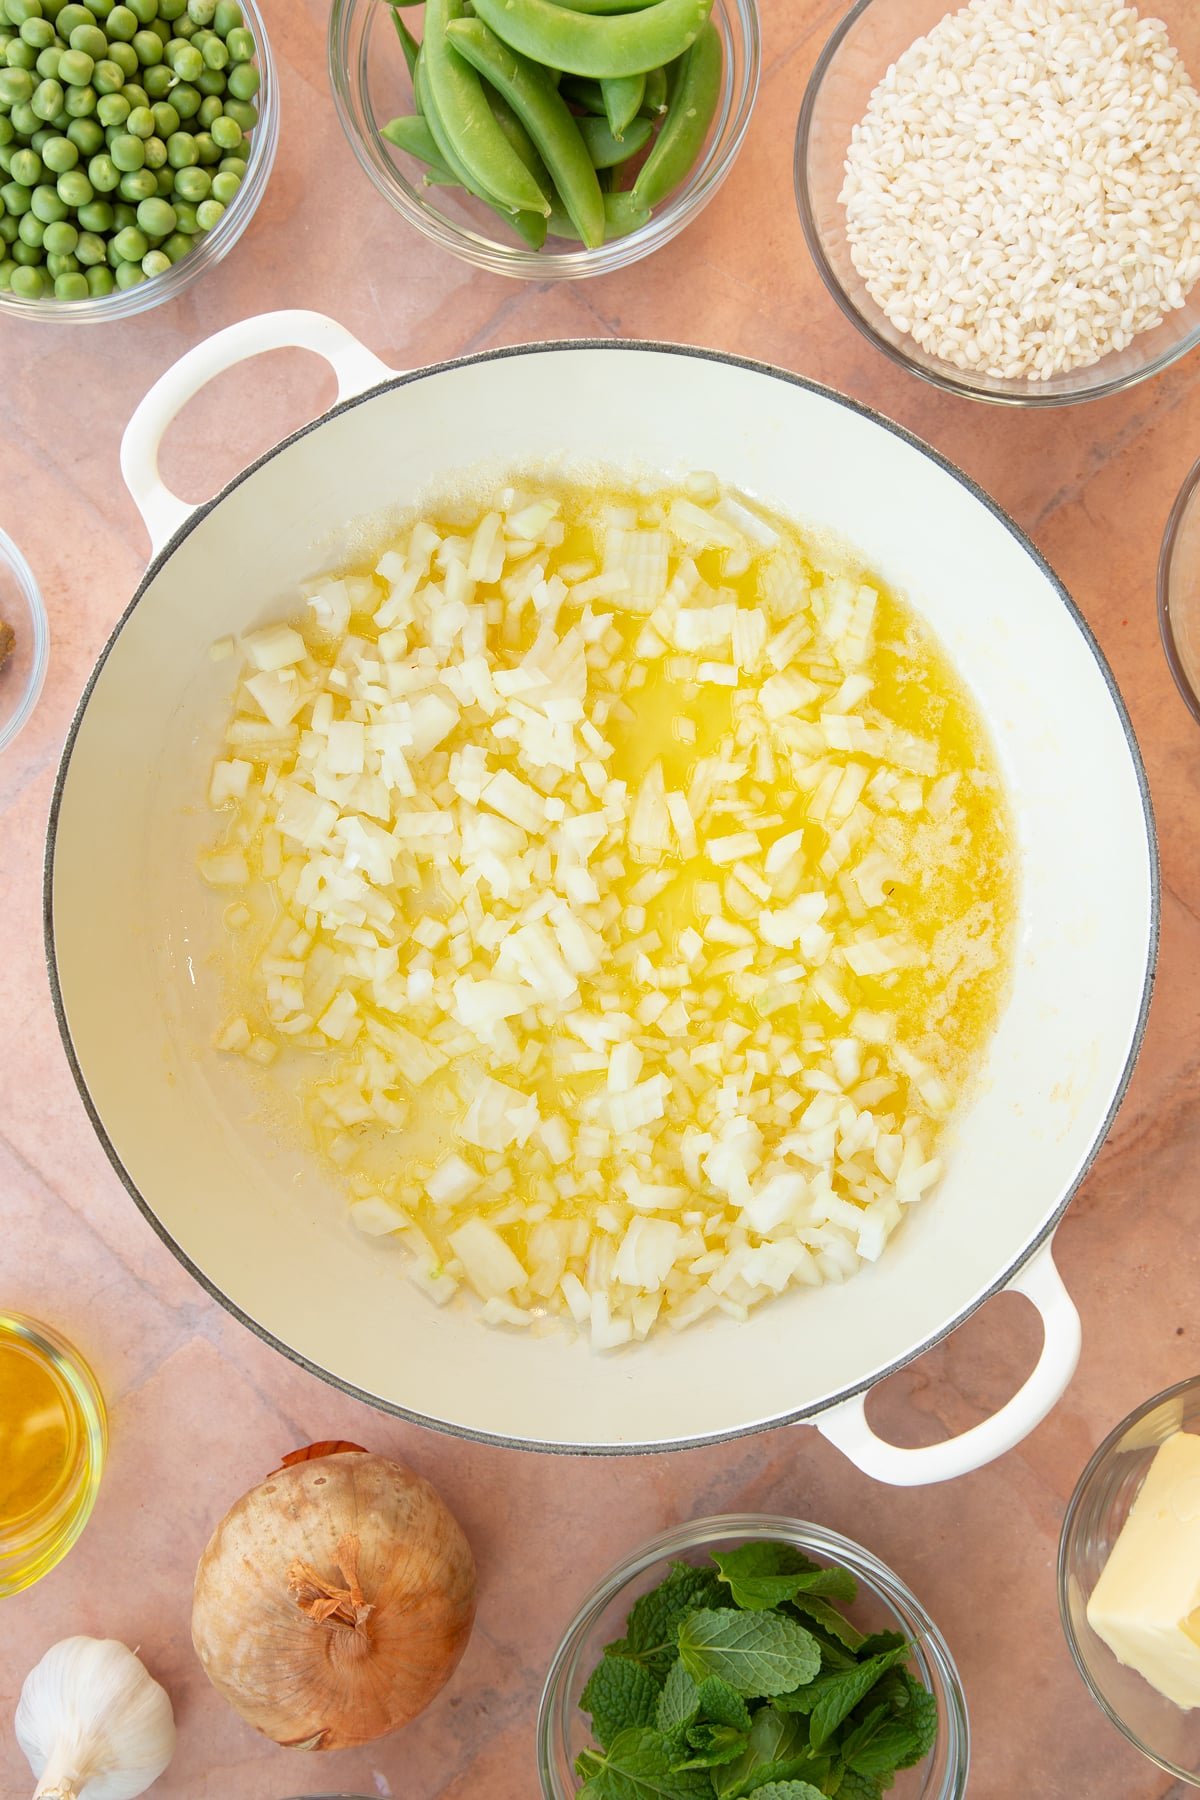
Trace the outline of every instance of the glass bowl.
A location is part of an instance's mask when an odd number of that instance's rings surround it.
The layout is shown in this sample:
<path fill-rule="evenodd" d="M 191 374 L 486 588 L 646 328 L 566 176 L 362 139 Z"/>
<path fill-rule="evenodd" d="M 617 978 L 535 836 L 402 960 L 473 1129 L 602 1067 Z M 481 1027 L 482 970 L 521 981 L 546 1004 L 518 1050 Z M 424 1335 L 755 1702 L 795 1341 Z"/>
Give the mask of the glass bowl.
<path fill-rule="evenodd" d="M 914 1643 L 912 1662 L 919 1677 L 937 1698 L 939 1727 L 935 1748 L 919 1767 L 900 1772 L 888 1800 L 958 1800 L 967 1793 L 970 1739 L 966 1702 L 952 1657 L 938 1629 L 900 1579 L 863 1547 L 831 1530 L 785 1517 L 753 1514 L 731 1514 L 692 1521 L 655 1537 L 613 1569 L 583 1601 L 554 1658 L 542 1694 L 537 1729 L 542 1800 L 569 1800 L 579 1791 L 573 1765 L 577 1754 L 592 1743 L 588 1722 L 577 1702 L 606 1644 L 621 1636 L 632 1603 L 663 1580 L 672 1559 L 703 1563 L 711 1552 L 731 1549 L 752 1540 L 788 1542 L 821 1563 L 836 1563 L 848 1569 L 859 1583 L 859 1594 L 848 1614 L 862 1631 L 898 1630 Z"/>
<path fill-rule="evenodd" d="M 45 680 L 49 649 L 48 623 L 43 603 L 31 569 L 12 539 L 0 528 L 0 622 L 7 623 L 14 633 L 15 645 L 7 661 L 0 663 L 0 753 L 13 741 L 32 714 Z"/>
<path fill-rule="evenodd" d="M 19 1313 L 0 1311 L 0 1346 L 49 1378 L 59 1404 L 66 1429 L 62 1463 L 54 1485 L 32 1509 L 0 1516 L 0 1598 L 24 1590 L 56 1566 L 72 1547 L 89 1519 L 100 1483 L 107 1451 L 107 1423 L 103 1399 L 93 1372 L 78 1351 L 53 1328 Z"/>
<path fill-rule="evenodd" d="M 1200 497 L 1200 461 L 1196 462 L 1185 482 L 1171 514 L 1163 542 L 1158 571 L 1158 605 L 1160 632 L 1167 659 L 1179 691 L 1194 718 L 1200 723 Z"/>
<path fill-rule="evenodd" d="M 1159 1446 L 1177 1430 L 1200 1431 L 1200 1377 L 1188 1379 L 1153 1397 L 1117 1425 L 1093 1455 L 1078 1482 L 1063 1522 L 1058 1561 L 1058 1591 L 1062 1623 L 1072 1656 L 1091 1693 L 1111 1722 L 1153 1763 L 1178 1780 L 1200 1789 L 1200 1709 L 1185 1711 L 1163 1697 L 1137 1673 L 1121 1664 L 1087 1623 L 1086 1606 Z"/>
<path fill-rule="evenodd" d="M 842 311 L 875 346 L 896 363 L 937 386 L 966 397 L 1013 406 L 1055 406 L 1112 395 L 1166 369 L 1200 343 L 1200 284 L 1194 287 L 1185 305 L 1119 352 L 1113 352 L 1096 363 L 1042 380 L 1005 379 L 967 373 L 923 350 L 909 334 L 899 331 L 873 300 L 851 260 L 839 196 L 852 129 L 862 117 L 873 89 L 902 52 L 955 8 L 948 0 L 856 0 L 834 31 L 815 66 L 802 103 L 795 145 L 794 177 L 797 204 L 806 241 L 823 280 Z M 1200 11 L 1191 0 L 1157 0 L 1143 11 L 1165 21 L 1174 47 L 1181 53 L 1194 82 L 1200 82 Z"/>
<path fill-rule="evenodd" d="M 725 180 L 740 149 L 757 93 L 760 70 L 760 35 L 756 0 L 714 0 L 712 18 L 722 37 L 724 60 L 721 96 L 704 151 L 682 183 L 643 227 L 594 249 L 568 248 L 565 239 L 547 240 L 558 247 L 536 251 L 523 244 L 488 207 L 456 189 L 424 187 L 419 164 L 381 137 L 379 126 L 397 115 L 414 111 L 412 85 L 387 7 L 378 0 L 333 0 L 328 30 L 328 62 L 336 109 L 355 157 L 383 197 L 425 236 L 477 267 L 513 277 L 543 280 L 582 278 L 626 267 L 670 241 L 700 212 Z"/>
<path fill-rule="evenodd" d="M 125 291 L 74 301 L 63 301 L 52 298 L 30 299 L 0 291 L 0 321 L 7 315 L 15 319 L 69 323 L 105 323 L 141 313 L 179 296 L 229 253 L 249 225 L 261 201 L 274 164 L 279 132 L 279 92 L 278 77 L 264 20 L 256 0 L 240 0 L 247 23 L 255 38 L 261 85 L 255 101 L 260 116 L 250 135 L 246 174 L 237 193 L 214 228 L 200 238 L 194 250 L 167 271 Z"/>

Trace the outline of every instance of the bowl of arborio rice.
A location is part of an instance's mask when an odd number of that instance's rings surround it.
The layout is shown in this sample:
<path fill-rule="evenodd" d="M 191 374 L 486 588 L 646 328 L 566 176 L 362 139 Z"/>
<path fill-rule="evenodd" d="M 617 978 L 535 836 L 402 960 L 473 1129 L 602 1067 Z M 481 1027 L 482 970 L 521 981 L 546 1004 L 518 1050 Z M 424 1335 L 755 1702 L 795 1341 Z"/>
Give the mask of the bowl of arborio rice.
<path fill-rule="evenodd" d="M 1191 0 L 1169 0 L 1140 9 L 1103 0 L 975 0 L 953 12 L 940 0 L 857 0 L 831 36 L 814 70 L 801 108 L 795 151 L 795 190 L 805 237 L 823 278 L 840 307 L 881 351 L 940 387 L 974 398 L 1012 405 L 1059 405 L 1113 394 L 1166 368 L 1200 343 L 1200 13 Z"/>

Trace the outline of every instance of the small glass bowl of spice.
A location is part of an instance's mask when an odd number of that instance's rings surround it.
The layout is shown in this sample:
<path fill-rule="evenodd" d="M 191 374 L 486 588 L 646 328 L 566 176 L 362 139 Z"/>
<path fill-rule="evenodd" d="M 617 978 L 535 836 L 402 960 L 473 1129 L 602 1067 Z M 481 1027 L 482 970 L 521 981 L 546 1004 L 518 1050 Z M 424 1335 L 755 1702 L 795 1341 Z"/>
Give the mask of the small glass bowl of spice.
<path fill-rule="evenodd" d="M 1153 1397 L 1118 1424 L 1098 1448 L 1078 1482 L 1064 1519 L 1057 1565 L 1060 1612 L 1070 1651 L 1091 1693 L 1111 1722 L 1153 1763 L 1179 1781 L 1200 1789 L 1200 1378 L 1191 1378 Z"/>
<path fill-rule="evenodd" d="M 33 712 L 45 679 L 49 649 L 48 623 L 40 592 L 29 565 L 10 537 L 0 528 L 0 753 L 11 743 Z"/>
<path fill-rule="evenodd" d="M 813 72 L 801 108 L 795 150 L 795 191 L 804 233 L 819 272 L 841 309 L 875 346 L 897 363 L 941 387 L 971 398 L 1018 406 L 1051 406 L 1111 395 L 1163 370 L 1200 344 L 1200 201 L 1193 174 L 1200 158 L 1200 13 L 1193 0 L 1156 0 L 1143 11 L 1100 0 L 975 0 L 954 11 L 943 0 L 857 0 L 833 32 Z"/>
<path fill-rule="evenodd" d="M 1160 631 L 1166 656 L 1179 691 L 1194 718 L 1200 723 L 1200 459 L 1190 471 L 1172 511 L 1163 542 L 1158 575 L 1158 604 Z"/>
<path fill-rule="evenodd" d="M 833 1531 L 785 1517 L 741 1513 L 695 1520 L 655 1537 L 616 1566 L 585 1599 L 557 1650 L 543 1692 L 536 1729 L 543 1800 L 570 1800 L 596 1776 L 614 1791 L 672 1791 L 671 1770 L 688 1764 L 678 1791 L 701 1793 L 704 1767 L 717 1779 L 713 1793 L 748 1792 L 756 1780 L 807 1781 L 821 1791 L 887 1789 L 890 1800 L 960 1800 L 967 1792 L 970 1738 L 965 1700 L 953 1659 L 938 1629 L 900 1578 L 863 1547 Z"/>
<path fill-rule="evenodd" d="M 0 1598 L 23 1590 L 53 1568 L 74 1544 L 92 1512 L 105 1460 L 107 1437 L 105 1406 L 93 1373 L 74 1347 L 53 1328 L 18 1313 L 0 1311 Z"/>

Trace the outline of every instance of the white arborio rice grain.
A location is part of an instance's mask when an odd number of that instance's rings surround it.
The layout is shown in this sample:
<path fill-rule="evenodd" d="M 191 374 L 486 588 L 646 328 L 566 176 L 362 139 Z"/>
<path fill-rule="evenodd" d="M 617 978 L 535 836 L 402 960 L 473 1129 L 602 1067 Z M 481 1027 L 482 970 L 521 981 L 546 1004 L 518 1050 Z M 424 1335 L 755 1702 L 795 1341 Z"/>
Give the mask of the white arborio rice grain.
<path fill-rule="evenodd" d="M 926 352 L 979 376 L 1040 380 L 1095 363 L 1182 306 L 1200 275 L 1200 99 L 1162 22 L 1106 0 L 973 0 L 907 49 L 879 83 L 851 140 L 842 195 L 852 261 L 878 306 Z"/>

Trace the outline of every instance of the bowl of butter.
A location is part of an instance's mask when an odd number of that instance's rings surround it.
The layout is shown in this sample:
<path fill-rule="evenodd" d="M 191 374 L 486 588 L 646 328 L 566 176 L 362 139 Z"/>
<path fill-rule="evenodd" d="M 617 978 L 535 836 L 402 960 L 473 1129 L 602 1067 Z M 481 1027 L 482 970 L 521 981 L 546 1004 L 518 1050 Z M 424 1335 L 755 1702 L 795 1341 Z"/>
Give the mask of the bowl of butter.
<path fill-rule="evenodd" d="M 1200 1376 L 1159 1393 L 1123 1420 L 1100 1445 L 1079 1480 L 1064 1519 L 1058 1562 L 1059 1604 L 1068 1644 L 1082 1676 L 1102 1710 L 1145 1756 L 1179 1781 L 1200 1789 Z"/>

